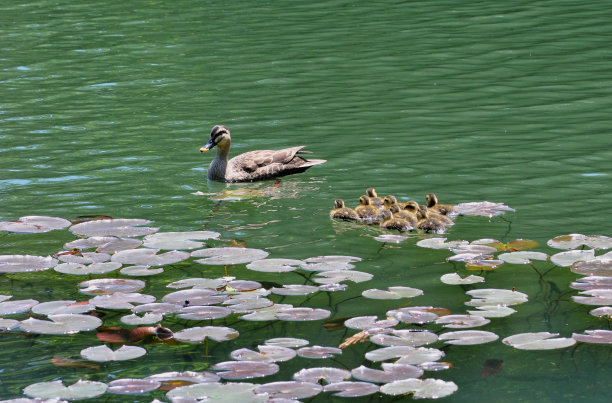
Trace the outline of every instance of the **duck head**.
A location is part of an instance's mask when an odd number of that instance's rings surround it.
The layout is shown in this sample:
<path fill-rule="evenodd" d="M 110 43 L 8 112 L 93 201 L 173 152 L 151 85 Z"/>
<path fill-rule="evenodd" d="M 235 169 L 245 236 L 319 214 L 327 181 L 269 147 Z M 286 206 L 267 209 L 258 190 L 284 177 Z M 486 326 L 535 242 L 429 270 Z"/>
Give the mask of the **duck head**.
<path fill-rule="evenodd" d="M 432 208 L 430 207 L 434 207 L 438 202 L 437 197 L 434 193 L 430 193 L 426 195 L 426 199 L 427 207 Z"/>
<path fill-rule="evenodd" d="M 368 196 L 364 195 L 362 195 L 359 200 L 359 204 L 365 206 L 370 205 L 370 198 Z"/>
<path fill-rule="evenodd" d="M 378 196 L 375 189 L 372 187 L 371 187 L 366 190 L 366 193 L 369 198 L 370 197 L 378 197 Z"/>
<path fill-rule="evenodd" d="M 406 203 L 404 208 L 407 210 L 412 212 L 416 214 L 420 207 L 418 203 L 415 201 L 410 201 Z"/>
<path fill-rule="evenodd" d="M 334 203 L 334 207 L 337 209 L 344 208 L 345 206 L 344 200 L 342 199 L 336 199 Z"/>
<path fill-rule="evenodd" d="M 389 210 L 384 210 L 381 216 L 383 221 L 387 221 L 393 218 L 393 215 L 391 211 Z"/>
<path fill-rule="evenodd" d="M 212 128 L 209 140 L 204 146 L 200 148 L 200 152 L 204 152 L 208 151 L 214 147 L 218 145 L 220 149 L 228 149 L 231 142 L 230 131 L 226 126 L 221 125 L 217 125 Z"/>
<path fill-rule="evenodd" d="M 384 203 L 385 207 L 389 208 L 391 206 L 395 204 L 397 204 L 397 200 L 395 196 L 391 195 L 387 195 L 384 199 Z"/>

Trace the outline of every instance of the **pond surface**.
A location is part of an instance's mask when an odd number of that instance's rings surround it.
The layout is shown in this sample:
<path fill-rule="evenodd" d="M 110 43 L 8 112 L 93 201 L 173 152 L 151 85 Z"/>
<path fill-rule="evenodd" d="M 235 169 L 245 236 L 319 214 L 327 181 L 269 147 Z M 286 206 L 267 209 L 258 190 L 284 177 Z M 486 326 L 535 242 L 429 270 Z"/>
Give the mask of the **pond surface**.
<path fill-rule="evenodd" d="M 554 255 L 546 240 L 568 233 L 611 235 L 610 208 L 612 75 L 610 49 L 612 10 L 606 2 L 513 1 L 466 4 L 450 1 L 360 3 L 351 1 L 209 2 L 194 1 L 60 2 L 42 0 L 1 5 L 0 46 L 0 220 L 9 221 L 29 214 L 74 218 L 84 215 L 150 219 L 163 231 L 216 230 L 222 237 L 207 246 L 237 245 L 267 250 L 272 258 L 302 259 L 322 255 L 350 255 L 362 258 L 355 269 L 373 274 L 373 280 L 348 286 L 346 291 L 303 297 L 271 297 L 274 301 L 331 310 L 331 319 L 363 315 L 385 316 L 387 310 L 407 306 L 440 306 L 458 314 L 466 313 L 467 288 L 512 288 L 529 295 L 529 302 L 514 307 L 518 312 L 480 328 L 497 333 L 501 339 L 484 345 L 443 347 L 452 369 L 425 375 L 458 384 L 451 401 L 608 401 L 610 346 L 587 343 L 551 351 L 520 351 L 499 340 L 518 333 L 548 331 L 568 338 L 587 329 L 609 329 L 609 321 L 589 315 L 592 306 L 575 304 L 569 284 L 579 276 L 549 262 L 536 262 L 543 279 L 530 266 L 505 264 L 490 272 L 467 272 L 463 263 L 446 262 L 450 252 L 420 248 L 415 243 L 429 235 L 415 234 L 397 246 L 374 241 L 379 229 L 330 221 L 328 213 L 336 197 L 353 206 L 369 185 L 401 200 L 423 200 L 433 190 L 444 204 L 486 200 L 503 203 L 517 210 L 494 218 L 461 216 L 444 236 L 451 239 L 495 238 L 505 243 L 522 237 L 540 243 L 534 250 Z M 212 323 L 237 329 L 241 337 L 224 343 L 198 344 L 149 344 L 143 358 L 91 368 L 58 367 L 50 362 L 54 356 L 78 356 L 82 348 L 101 344 L 92 331 L 72 336 L 29 336 L 19 332 L 0 333 L 4 353 L 0 359 L 0 398 L 16 398 L 30 383 L 61 379 L 68 385 L 81 378 L 105 382 L 120 378 L 140 378 L 166 371 L 200 371 L 229 358 L 229 352 L 242 347 L 254 348 L 271 337 L 300 337 L 320 346 L 337 346 L 357 331 L 324 329 L 324 321 L 244 323 L 235 316 Z M 314 157 L 329 161 L 302 174 L 286 177 L 272 190 L 273 181 L 251 184 L 208 183 L 205 172 L 213 154 L 199 154 L 214 124 L 225 124 L 233 133 L 233 153 L 306 144 Z M 1 275 L 0 294 L 41 301 L 89 298 L 78 292 L 77 282 L 89 279 L 50 271 Z M 52 255 L 76 237 L 65 229 L 41 234 L 0 233 L 0 254 Z M 279 374 L 251 381 L 258 383 L 289 379 L 303 367 L 330 366 L 348 369 L 375 365 L 363 356 L 375 347 L 367 342 L 346 348 L 341 356 L 321 361 L 300 358 L 281 364 Z M 223 268 L 187 262 L 167 267 L 163 274 L 147 278 L 144 291 L 159 298 L 171 291 L 164 286 L 183 277 L 223 277 Z M 297 273 L 265 274 L 238 265 L 227 268 L 238 279 L 281 284 L 313 284 Z M 393 301 L 368 300 L 360 296 L 365 289 L 404 286 L 423 289 L 423 296 Z M 463 288 L 440 283 L 440 275 L 457 271 L 462 276 L 479 273 L 487 282 Z M 240 188 L 263 191 L 239 200 L 216 200 L 212 195 Z M 495 375 L 483 376 L 483 365 L 490 359 L 503 360 L 503 368 Z M 129 399 L 146 402 L 165 396 L 158 391 Z M 176 332 L 186 325 L 183 320 L 161 322 Z M 375 394 L 355 401 L 389 401 L 391 397 Z M 108 324 L 117 325 L 119 314 L 106 312 Z M 316 396 L 315 401 L 331 400 L 329 393 Z M 116 273 L 92 277 L 128 277 Z M 424 327 L 440 333 L 438 324 Z"/>

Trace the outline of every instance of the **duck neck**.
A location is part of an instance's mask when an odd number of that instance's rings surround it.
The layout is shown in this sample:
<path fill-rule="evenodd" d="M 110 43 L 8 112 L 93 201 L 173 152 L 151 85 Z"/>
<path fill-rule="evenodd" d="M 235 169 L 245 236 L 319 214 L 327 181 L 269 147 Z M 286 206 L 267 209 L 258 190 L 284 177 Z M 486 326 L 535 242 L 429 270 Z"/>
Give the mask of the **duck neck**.
<path fill-rule="evenodd" d="M 229 147 L 221 147 L 217 146 L 216 156 L 215 157 L 209 166 L 208 175 L 209 178 L 215 180 L 225 180 L 228 161 Z"/>

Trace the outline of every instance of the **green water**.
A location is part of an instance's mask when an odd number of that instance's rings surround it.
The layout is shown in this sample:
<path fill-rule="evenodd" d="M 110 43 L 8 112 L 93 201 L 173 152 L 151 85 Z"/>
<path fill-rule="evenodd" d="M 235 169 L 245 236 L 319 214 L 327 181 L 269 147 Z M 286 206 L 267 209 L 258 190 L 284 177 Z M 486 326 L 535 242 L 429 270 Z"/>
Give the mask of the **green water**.
<path fill-rule="evenodd" d="M 612 81 L 610 46 L 612 10 L 604 1 L 409 2 L 295 1 L 260 2 L 44 1 L 6 2 L 0 6 L 0 219 L 13 220 L 24 215 L 51 215 L 67 218 L 88 215 L 151 219 L 165 231 L 214 230 L 249 247 L 266 249 L 274 257 L 301 259 L 316 255 L 343 254 L 363 257 L 356 269 L 374 274 L 372 281 L 349 285 L 348 291 L 309 298 L 291 297 L 283 302 L 334 310 L 332 318 L 359 315 L 383 316 L 387 309 L 408 305 L 434 305 L 465 313 L 463 288 L 441 284 L 438 277 L 451 271 L 467 274 L 462 264 L 447 263 L 448 252 L 417 248 L 417 235 L 397 247 L 381 246 L 373 229 L 329 222 L 328 212 L 337 196 L 355 204 L 367 186 L 375 186 L 379 193 L 423 201 L 425 193 L 435 191 L 442 202 L 497 201 L 517 209 L 501 218 L 460 217 L 446 235 L 450 239 L 532 239 L 539 242 L 538 252 L 556 253 L 545 245 L 550 237 L 570 233 L 612 235 L 609 223 L 612 148 L 609 134 Z M 60 378 L 69 384 L 82 377 L 107 382 L 122 377 L 142 377 L 162 371 L 204 370 L 207 365 L 227 360 L 229 351 L 280 336 L 304 337 L 319 345 L 339 345 L 351 332 L 322 330 L 322 322 L 253 324 L 233 319 L 214 321 L 240 330 L 240 339 L 214 345 L 207 360 L 202 345 L 147 345 L 148 355 L 139 360 L 102 365 L 100 370 L 56 367 L 48 362 L 55 355 L 77 355 L 82 348 L 99 344 L 93 332 L 60 338 L 1 334 L 0 398 L 18 397 L 29 383 Z M 460 388 L 448 401 L 607 401 L 610 347 L 590 344 L 554 351 L 519 351 L 498 342 L 483 345 L 444 348 L 453 369 L 426 376 L 454 381 Z M 494 320 L 484 328 L 505 337 L 522 332 L 551 331 L 567 337 L 587 329 L 608 329 L 607 321 L 587 315 L 592 306 L 573 304 L 568 284 L 578 276 L 558 267 L 547 273 L 544 284 L 530 266 L 505 265 L 485 275 L 487 288 L 515 288 L 531 298 L 510 317 Z M 227 124 L 233 135 L 232 153 L 305 144 L 328 163 L 284 180 L 270 196 L 220 203 L 201 195 L 234 188 L 264 188 L 273 184 L 225 185 L 206 181 L 206 168 L 213 155 L 198 153 L 214 124 Z M 84 278 L 45 272 L 0 277 L 0 294 L 15 295 L 14 299 L 84 299 L 75 285 Z M 74 237 L 66 230 L 40 234 L 0 234 L 0 254 L 53 254 Z M 334 361 L 295 360 L 281 364 L 281 373 L 253 381 L 288 380 L 299 368 L 321 366 L 353 367 L 372 364 L 362 357 L 373 346 L 367 343 L 349 348 Z M 184 263 L 148 280 L 145 291 L 161 297 L 168 282 L 185 277 L 221 277 L 221 269 Z M 364 289 L 402 285 L 424 289 L 423 297 L 386 303 L 358 297 Z M 280 283 L 305 282 L 298 274 L 266 275 L 237 266 L 231 273 L 239 278 Z M 504 368 L 497 376 L 480 377 L 484 360 L 503 359 Z M 149 401 L 164 394 L 156 392 L 129 401 Z M 378 394 L 357 401 L 392 400 Z M 314 399 L 325 402 L 329 393 Z"/>

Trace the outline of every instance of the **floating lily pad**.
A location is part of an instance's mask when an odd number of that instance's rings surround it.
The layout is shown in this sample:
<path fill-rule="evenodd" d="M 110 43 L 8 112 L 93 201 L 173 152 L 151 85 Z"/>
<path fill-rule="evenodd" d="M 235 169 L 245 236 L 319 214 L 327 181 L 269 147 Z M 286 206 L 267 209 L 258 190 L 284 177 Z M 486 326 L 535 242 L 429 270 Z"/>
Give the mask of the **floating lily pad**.
<path fill-rule="evenodd" d="M 54 270 L 59 273 L 75 275 L 81 275 L 104 274 L 109 273 L 118 269 L 123 265 L 117 262 L 105 262 L 103 263 L 94 263 L 87 265 L 76 263 L 66 263 L 60 264 L 54 267 Z"/>
<path fill-rule="evenodd" d="M 272 346 L 277 346 L 281 347 L 294 348 L 301 347 L 309 344 L 308 340 L 296 338 L 272 338 L 274 339 L 269 339 L 264 342 L 264 344 Z"/>
<path fill-rule="evenodd" d="M 571 296 L 575 303 L 576 302 L 581 304 L 592 305 L 612 305 L 612 289 L 592 289 L 580 292 L 581 296 Z"/>
<path fill-rule="evenodd" d="M 607 317 L 608 319 L 612 319 L 612 307 L 606 306 L 602 307 L 596 308 L 589 312 L 592 316 L 601 317 Z"/>
<path fill-rule="evenodd" d="M 548 259 L 548 255 L 544 253 L 539 252 L 517 251 L 518 252 L 502 253 L 497 257 L 507 263 L 514 264 L 530 264 L 532 260 L 538 260 L 545 261 Z"/>
<path fill-rule="evenodd" d="M 474 299 L 465 303 L 466 305 L 471 306 L 509 305 L 515 305 L 527 302 L 528 298 L 527 294 L 522 293 L 518 291 L 503 289 L 480 289 L 476 290 L 472 290 L 465 292 Z"/>
<path fill-rule="evenodd" d="M 333 394 L 333 396 L 344 397 L 354 397 L 365 396 L 370 395 L 379 391 L 379 387 L 378 386 L 368 382 L 362 382 L 347 381 L 343 382 L 339 382 L 331 384 L 324 386 L 323 391 L 326 392 L 340 392 Z"/>
<path fill-rule="evenodd" d="M 164 272 L 164 268 L 157 268 L 151 269 L 150 266 L 142 265 L 137 265 L 133 266 L 123 267 L 120 271 L 121 274 L 129 276 L 150 276 L 160 274 Z"/>
<path fill-rule="evenodd" d="M 146 354 L 146 349 L 136 346 L 129 346 L 125 345 L 114 351 L 106 345 L 102 345 L 100 346 L 91 347 L 83 349 L 80 353 L 83 358 L 92 361 L 100 362 L 115 361 L 123 361 L 138 358 Z"/>
<path fill-rule="evenodd" d="M 152 375 L 143 379 L 147 380 L 151 380 L 165 384 L 169 383 L 175 385 L 181 383 L 193 384 L 200 383 L 215 383 L 220 380 L 219 376 L 213 373 L 204 371 L 202 372 L 187 371 L 183 372 L 166 372 Z"/>
<path fill-rule="evenodd" d="M 350 270 L 341 270 L 337 271 L 333 270 L 331 271 L 321 271 L 316 274 L 318 276 L 313 279 L 313 281 L 319 284 L 327 284 L 327 285 L 339 283 L 343 281 L 352 281 L 356 283 L 372 280 L 373 276 L 372 274 L 358 271 Z"/>
<path fill-rule="evenodd" d="M 207 338 L 220 342 L 236 338 L 240 335 L 237 330 L 227 327 L 208 326 L 204 327 L 199 327 L 187 328 L 175 333 L 174 335 L 174 339 L 181 341 L 193 343 L 198 343 L 202 342 Z"/>
<path fill-rule="evenodd" d="M 477 258 L 466 261 L 466 268 L 469 270 L 492 270 L 496 268 L 500 265 L 504 263 L 504 261 L 499 259 Z"/>
<path fill-rule="evenodd" d="M 256 311 L 261 311 L 266 308 L 272 307 L 274 305 L 273 301 L 263 297 L 258 298 L 235 298 L 229 299 L 223 302 L 223 304 L 227 305 L 231 308 L 234 313 L 246 313 Z M 277 312 L 280 308 L 274 310 Z"/>
<path fill-rule="evenodd" d="M 348 286 L 344 284 L 334 283 L 330 284 L 326 284 L 319 286 L 319 290 L 323 292 L 333 292 L 344 291 L 346 290 Z"/>
<path fill-rule="evenodd" d="M 436 399 L 451 395 L 458 390 L 458 386 L 454 383 L 436 379 L 426 379 L 422 380 L 418 379 L 407 379 L 396 381 L 381 386 L 380 391 L 385 394 L 390 395 L 404 395 L 409 393 L 413 394 L 414 398 L 419 398 Z"/>
<path fill-rule="evenodd" d="M 322 391 L 322 386 L 314 383 L 294 381 L 285 381 L 283 382 L 274 382 L 261 385 L 254 389 L 255 393 L 262 394 L 267 394 L 270 398 L 275 399 L 281 398 L 286 399 L 303 399 L 315 396 Z"/>
<path fill-rule="evenodd" d="M 314 293 L 319 291 L 319 288 L 317 286 L 305 285 L 283 285 L 283 287 L 281 288 L 274 287 L 270 289 L 271 292 L 278 295 L 291 296 L 302 296 Z"/>
<path fill-rule="evenodd" d="M 60 254 L 58 257 L 59 260 L 66 263 L 90 264 L 93 263 L 100 263 L 108 261 L 111 257 L 108 253 L 98 252 L 83 252 L 76 254 Z"/>
<path fill-rule="evenodd" d="M 79 292 L 89 295 L 94 295 L 111 294 L 117 292 L 123 292 L 128 293 L 137 291 L 145 287 L 145 283 L 140 280 L 104 278 L 106 279 L 97 279 L 84 281 L 78 284 L 82 288 Z"/>
<path fill-rule="evenodd" d="M 182 308 L 178 316 L 183 319 L 194 320 L 209 320 L 222 318 L 227 316 L 231 314 L 232 310 L 228 308 L 224 307 L 214 306 L 190 306 Z"/>
<path fill-rule="evenodd" d="M 142 227 L 142 225 L 150 224 L 151 221 L 144 219 L 105 219 L 101 220 L 88 221 L 71 226 L 69 230 L 75 234 L 89 237 L 100 236 L 133 237 L 151 234 L 159 230 L 159 228 L 151 227 Z"/>
<path fill-rule="evenodd" d="M 380 320 L 375 316 L 361 316 L 349 319 L 344 322 L 344 326 L 351 329 L 355 329 L 364 330 L 374 328 L 385 328 L 392 327 L 396 326 L 399 322 L 396 318 L 392 318 Z"/>
<path fill-rule="evenodd" d="M 397 244 L 402 242 L 407 239 L 407 237 L 399 235 L 387 234 L 384 234 L 374 237 L 375 240 L 380 242 L 387 243 L 393 243 Z"/>
<path fill-rule="evenodd" d="M 578 274 L 590 276 L 608 277 L 608 278 L 612 277 L 612 259 L 604 258 L 596 258 L 589 261 L 580 261 L 575 263 L 571 265 L 571 271 Z"/>
<path fill-rule="evenodd" d="M 320 346 L 313 346 L 311 347 L 302 347 L 297 350 L 297 355 L 303 358 L 322 359 L 333 357 L 335 355 L 342 354 L 342 350 L 338 348 L 334 347 Z"/>
<path fill-rule="evenodd" d="M 134 249 L 130 250 L 126 250 L 118 252 L 112 256 L 112 261 L 126 264 L 152 266 L 161 266 L 176 263 L 187 259 L 191 256 L 188 252 L 178 251 L 175 250 L 158 254 L 159 249 Z"/>
<path fill-rule="evenodd" d="M 296 356 L 295 350 L 285 347 L 264 345 L 258 346 L 259 353 L 246 348 L 241 348 L 230 353 L 231 358 L 240 361 L 274 362 L 282 362 L 290 360 Z"/>
<path fill-rule="evenodd" d="M 482 344 L 494 341 L 500 337 L 497 334 L 487 331 L 469 330 L 461 331 L 449 332 L 439 335 L 439 340 L 443 341 L 447 344 L 460 345 L 471 345 Z"/>
<path fill-rule="evenodd" d="M 491 246 L 495 248 L 499 251 L 507 251 L 511 252 L 520 251 L 537 247 L 539 244 L 537 241 L 521 239 L 517 239 L 507 243 L 502 243 L 498 241 L 490 242 L 485 245 Z"/>
<path fill-rule="evenodd" d="M 99 295 L 91 299 L 89 302 L 97 307 L 107 309 L 131 309 L 134 307 L 133 303 L 146 304 L 154 302 L 156 299 L 154 296 L 145 294 L 133 293 L 116 292 L 112 294 Z"/>
<path fill-rule="evenodd" d="M 426 362 L 419 363 L 417 366 L 425 371 L 433 372 L 445 370 L 451 368 L 451 364 L 447 362 L 426 361 Z"/>
<path fill-rule="evenodd" d="M 349 270 L 355 267 L 352 263 L 354 263 L 362 260 L 361 258 L 352 256 L 334 255 L 327 256 L 320 256 L 308 258 L 304 260 L 304 264 L 302 264 L 302 268 L 309 271 Z"/>
<path fill-rule="evenodd" d="M 232 265 L 241 264 L 263 259 L 268 256 L 268 252 L 259 249 L 232 247 L 223 247 L 221 248 L 214 248 L 202 249 L 191 252 L 191 257 L 205 257 L 202 259 L 194 260 L 198 263 L 209 265 Z"/>
<path fill-rule="evenodd" d="M 474 275 L 470 275 L 462 279 L 457 273 L 448 273 L 441 276 L 440 280 L 445 284 L 454 285 L 459 285 L 472 284 L 486 281 L 483 277 Z"/>
<path fill-rule="evenodd" d="M 107 392 L 117 394 L 140 394 L 152 391 L 157 389 L 161 386 L 161 382 L 156 381 L 151 379 L 134 379 L 127 378 L 123 379 L 118 379 L 113 381 L 108 384 Z"/>
<path fill-rule="evenodd" d="M 391 310 L 386 313 L 387 316 L 391 316 L 396 318 L 403 323 L 422 324 L 435 321 L 439 316 L 435 313 L 431 312 L 424 309 L 420 309 L 411 307 L 402 308 Z"/>
<path fill-rule="evenodd" d="M 207 278 L 189 278 L 172 282 L 165 287 L 178 289 L 183 288 L 195 287 L 199 288 L 216 289 L 224 288 L 228 281 L 224 278 L 211 279 Z"/>
<path fill-rule="evenodd" d="M 19 233 L 40 233 L 69 227 L 72 223 L 65 219 L 57 217 L 41 216 L 24 216 L 15 221 L 0 221 L 0 231 L 14 232 Z"/>
<path fill-rule="evenodd" d="M 35 383 L 24 388 L 24 393 L 29 396 L 42 399 L 61 399 L 74 400 L 91 398 L 99 396 L 105 393 L 107 389 L 107 385 L 101 382 L 87 381 L 80 380 L 70 386 L 66 387 L 60 379 L 55 381 Z"/>
<path fill-rule="evenodd" d="M 396 286 L 388 287 L 388 291 L 385 291 L 377 289 L 372 289 L 366 290 L 362 292 L 362 296 L 372 299 L 391 299 L 410 298 L 424 294 L 423 291 L 419 289 L 408 287 Z"/>
<path fill-rule="evenodd" d="M 317 383 L 322 380 L 326 381 L 328 383 L 333 383 L 342 381 L 351 378 L 351 372 L 343 369 L 328 367 L 315 367 L 313 368 L 305 368 L 297 372 L 293 375 L 294 379 L 298 381 Z"/>
<path fill-rule="evenodd" d="M 563 267 L 568 267 L 577 262 L 582 261 L 586 262 L 595 259 L 594 250 L 590 249 L 588 250 L 573 250 L 562 252 L 556 254 L 551 256 L 550 259 L 555 265 Z"/>
<path fill-rule="evenodd" d="M 369 382 L 382 383 L 387 383 L 402 379 L 417 378 L 421 376 L 424 371 L 420 368 L 413 365 L 405 364 L 382 363 L 383 370 L 372 369 L 364 366 L 363 365 L 351 371 L 352 376 L 357 379 Z"/>
<path fill-rule="evenodd" d="M 467 254 L 472 253 L 479 254 L 485 256 L 489 255 L 498 251 L 496 248 L 491 246 L 479 244 L 470 244 L 468 245 L 464 245 L 456 247 L 451 249 L 451 253 L 452 252 L 456 254 Z"/>
<path fill-rule="evenodd" d="M 465 328 L 478 327 L 489 323 L 491 321 L 481 316 L 463 315 L 447 315 L 437 319 L 436 322 L 438 324 L 442 324 L 446 328 Z"/>
<path fill-rule="evenodd" d="M 416 245 L 424 248 L 437 249 L 451 249 L 467 245 L 470 243 L 464 240 L 458 240 L 446 242 L 447 238 L 433 237 L 434 238 L 429 238 L 418 241 Z"/>
<path fill-rule="evenodd" d="M 404 329 L 400 330 L 393 330 L 391 334 L 378 334 L 370 336 L 370 341 L 375 344 L 385 346 L 411 346 L 413 347 L 425 345 L 433 343 L 438 340 L 438 336 L 434 333 L 425 330 Z"/>
<path fill-rule="evenodd" d="M 559 333 L 539 332 L 535 332 L 533 333 L 524 333 L 506 337 L 502 342 L 515 348 L 525 350 L 544 350 L 564 348 L 575 344 L 576 340 L 572 338 L 555 338 Z"/>
<path fill-rule="evenodd" d="M 294 271 L 299 267 L 305 263 L 301 260 L 289 259 L 263 259 L 261 260 L 257 260 L 247 264 L 246 268 L 250 270 L 261 272 L 268 272 L 277 273 Z"/>
<path fill-rule="evenodd" d="M 32 312 L 36 314 L 42 315 L 65 314 L 80 314 L 88 312 L 95 309 L 95 306 L 90 303 L 78 303 L 74 300 L 60 300 L 58 301 L 52 301 L 38 304 L 32 307 Z"/>
<path fill-rule="evenodd" d="M 57 260 L 49 256 L 46 257 L 29 255 L 0 255 L 0 273 L 10 273 L 23 272 L 42 271 L 54 267 L 58 262 Z"/>
<path fill-rule="evenodd" d="M 31 318 L 21 321 L 20 326 L 23 330 L 30 333 L 45 334 L 74 334 L 79 332 L 92 330 L 102 325 L 102 321 L 98 318 L 94 316 L 77 314 L 57 314 L 53 315 L 47 315 L 50 320 L 42 320 Z"/>
<path fill-rule="evenodd" d="M 251 321 L 266 321 L 275 320 L 278 318 L 276 316 L 278 312 L 289 309 L 293 308 L 293 305 L 289 304 L 275 304 L 259 309 L 253 310 L 249 313 L 240 317 L 240 319 Z"/>
<path fill-rule="evenodd" d="M 248 361 L 228 361 L 215 364 L 212 368 L 213 370 L 218 371 L 219 376 L 224 379 L 249 379 L 258 377 L 262 377 L 274 374 L 279 371 L 279 365 L 272 363 Z"/>
<path fill-rule="evenodd" d="M 225 292 L 230 293 L 238 293 L 242 296 L 245 292 L 250 291 L 254 291 L 260 289 L 262 285 L 258 281 L 244 280 L 232 280 L 227 283 Z"/>
<path fill-rule="evenodd" d="M 460 215 L 467 215 L 486 216 L 491 217 L 503 214 L 507 211 L 515 211 L 515 209 L 509 207 L 501 203 L 490 202 L 486 201 L 476 202 L 461 203 L 454 206 L 455 212 Z"/>
<path fill-rule="evenodd" d="M 229 297 L 226 295 L 220 295 L 217 291 L 208 289 L 188 289 L 174 292 L 165 295 L 162 299 L 163 302 L 186 306 L 209 305 L 217 304 L 226 301 Z"/>
<path fill-rule="evenodd" d="M 579 342 L 593 343 L 598 344 L 612 344 L 612 330 L 585 330 L 585 334 L 581 334 L 573 333 L 572 338 Z"/>
<path fill-rule="evenodd" d="M 18 327 L 20 323 L 19 321 L 11 319 L 0 318 L 0 331 L 6 331 L 14 329 Z"/>
<path fill-rule="evenodd" d="M 79 239 L 69 242 L 64 245 L 64 248 L 69 249 L 74 249 L 83 250 L 95 248 L 97 252 L 114 253 L 119 251 L 138 248 L 143 242 L 139 239 L 110 237 L 97 236 L 93 237 Z"/>
<path fill-rule="evenodd" d="M 182 398 L 186 402 L 197 401 L 196 399 L 202 399 L 211 401 L 228 402 L 251 402 L 255 403 L 268 401 L 267 395 L 257 396 L 253 390 L 259 385 L 247 383 L 241 383 L 235 382 L 224 384 L 216 382 L 210 382 L 178 387 L 168 392 L 165 396 L 172 401 L 180 402 Z"/>
<path fill-rule="evenodd" d="M 517 311 L 511 308 L 501 305 L 485 305 L 483 306 L 477 306 L 478 311 L 472 311 L 468 310 L 468 314 L 475 316 L 480 316 L 488 318 L 495 317 L 495 318 L 509 316 Z"/>
<path fill-rule="evenodd" d="M 366 353 L 365 358 L 373 362 L 384 361 L 390 359 L 401 358 L 395 364 L 407 364 L 414 365 L 429 361 L 435 361 L 444 356 L 443 352 L 437 349 L 420 347 L 416 348 L 408 346 L 392 346 L 370 351 Z"/>
<path fill-rule="evenodd" d="M 319 320 L 324 319 L 331 315 L 331 312 L 327 310 L 319 308 L 311 308 L 301 307 L 299 308 L 291 308 L 279 310 L 276 314 L 276 318 L 280 320 L 287 321 L 308 321 Z"/>
<path fill-rule="evenodd" d="M 33 307 L 39 303 L 38 301 L 31 299 L 25 300 L 15 300 L 0 302 L 0 315 L 6 315 L 23 313 L 29 311 Z"/>
<path fill-rule="evenodd" d="M 175 304 L 169 303 L 151 303 L 149 304 L 145 304 L 134 307 L 132 310 L 133 313 L 140 313 L 147 312 L 161 314 L 165 314 L 178 312 L 182 309 L 182 305 Z"/>
<path fill-rule="evenodd" d="M 194 249 L 202 247 L 204 243 L 199 241 L 211 239 L 217 239 L 221 236 L 219 233 L 211 231 L 192 231 L 190 232 L 159 232 L 145 236 L 143 240 L 143 245 L 148 248 L 168 250 L 181 249 Z"/>
<path fill-rule="evenodd" d="M 612 276 L 591 276 L 587 277 L 578 278 L 575 282 L 570 283 L 570 287 L 576 289 L 580 290 L 601 289 L 612 289 Z"/>
<path fill-rule="evenodd" d="M 591 236 L 587 236 L 580 234 L 569 234 L 560 236 L 550 239 L 547 243 L 548 246 L 559 249 L 576 249 L 585 246 L 595 249 L 608 249 L 612 248 L 612 238 L 600 235 Z"/>
<path fill-rule="evenodd" d="M 145 313 L 142 317 L 135 314 L 127 315 L 120 318 L 121 322 L 130 325 L 135 325 L 135 326 L 147 324 L 152 324 L 159 323 L 163 319 L 163 315 L 156 313 Z"/>

